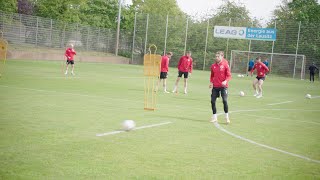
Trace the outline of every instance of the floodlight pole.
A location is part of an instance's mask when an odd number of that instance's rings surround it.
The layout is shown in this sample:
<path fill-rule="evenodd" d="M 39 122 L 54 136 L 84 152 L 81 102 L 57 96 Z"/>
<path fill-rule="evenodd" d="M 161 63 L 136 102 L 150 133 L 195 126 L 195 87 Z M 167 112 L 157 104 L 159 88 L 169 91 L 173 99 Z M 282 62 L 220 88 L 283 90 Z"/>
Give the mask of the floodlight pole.
<path fill-rule="evenodd" d="M 187 43 L 188 29 L 188 19 L 187 17 L 186 28 L 185 41 L 185 42 L 184 46 L 185 44 L 184 49 L 184 56 L 186 53 L 186 47 Z"/>
<path fill-rule="evenodd" d="M 120 28 L 121 14 L 121 0 L 119 0 L 119 4 L 118 17 L 117 31 L 116 38 L 116 44 L 115 51 L 115 55 L 118 56 L 119 41 L 120 32 Z"/>
<path fill-rule="evenodd" d="M 165 40 L 164 44 L 165 42 L 164 46 L 164 50 L 163 55 L 167 54 L 166 53 L 167 37 L 168 31 L 168 15 L 167 13 L 166 26 L 165 36 Z"/>
<path fill-rule="evenodd" d="M 133 64 L 133 57 L 134 53 L 135 43 L 136 29 L 136 24 L 137 12 L 135 12 L 134 27 L 133 34 L 132 49 L 131 60 L 131 64 Z"/>
<path fill-rule="evenodd" d="M 228 37 L 227 42 L 226 52 L 225 54 L 226 60 L 228 56 L 228 49 L 229 43 L 229 39 Z M 231 25 L 231 17 L 229 20 L 229 28 Z"/>
<path fill-rule="evenodd" d="M 274 49 L 275 41 L 273 41 L 272 46 L 272 52 L 270 60 L 269 72 L 271 73 L 272 65 L 273 57 Z M 276 28 L 276 19 L 275 21 L 275 30 Z"/>
<path fill-rule="evenodd" d="M 250 55 L 249 55 L 251 51 L 251 44 L 252 40 L 250 38 L 249 45 L 248 51 L 249 49 L 248 54 L 247 66 L 246 71 L 248 70 L 249 67 Z M 251 27 L 253 27 L 253 20 L 252 23 Z M 247 72 L 248 74 L 247 75 L 250 73 L 248 72 Z"/>
<path fill-rule="evenodd" d="M 301 20 L 299 23 L 298 37 L 297 40 L 296 51 L 295 62 L 294 66 L 293 79 L 295 77 L 296 71 L 296 65 L 297 57 L 299 42 L 300 36 L 301 24 Z"/>
<path fill-rule="evenodd" d="M 149 19 L 149 14 L 147 14 L 146 30 L 145 39 L 145 45 L 144 50 L 144 54 L 145 54 L 149 53 L 147 51 L 147 47 L 148 33 Z"/>
<path fill-rule="evenodd" d="M 208 18 L 207 24 L 206 39 L 205 46 L 204 59 L 203 66 L 203 70 L 205 70 L 206 59 L 207 49 L 208 40 L 209 26 L 209 20 Z"/>

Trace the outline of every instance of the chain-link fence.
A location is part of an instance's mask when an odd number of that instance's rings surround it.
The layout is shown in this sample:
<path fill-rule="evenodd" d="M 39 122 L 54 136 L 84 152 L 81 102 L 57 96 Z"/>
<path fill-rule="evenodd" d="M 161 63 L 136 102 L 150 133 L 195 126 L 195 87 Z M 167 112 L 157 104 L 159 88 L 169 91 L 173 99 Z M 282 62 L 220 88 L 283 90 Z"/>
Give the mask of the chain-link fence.
<path fill-rule="evenodd" d="M 9 50 L 27 50 L 31 51 L 44 50 L 48 53 L 54 53 L 54 49 L 61 51 L 63 49 L 69 44 L 73 44 L 77 51 L 85 53 L 90 51 L 90 55 L 100 53 L 99 55 L 110 53 L 115 54 L 116 34 L 116 30 L 86 26 L 79 24 L 72 24 L 45 18 L 20 14 L 0 12 L 0 29 L 3 33 L 4 38 L 10 43 Z M 131 32 L 121 31 L 119 41 L 119 55 L 130 57 L 131 53 L 132 37 Z"/>
<path fill-rule="evenodd" d="M 301 55 L 305 55 L 305 67 L 304 72 L 308 72 L 308 66 L 313 62 L 320 66 L 320 30 L 320 24 L 301 23 L 294 21 L 279 21 L 271 22 L 268 27 L 277 29 L 277 37 L 276 41 L 265 41 L 215 38 L 213 35 L 214 26 L 255 27 L 255 25 L 247 20 L 239 16 L 231 19 L 227 18 L 213 18 L 201 22 L 197 22 L 182 16 L 164 16 L 136 13 L 134 21 L 134 29 L 132 32 L 120 30 L 119 49 L 119 55 L 127 57 L 131 57 L 131 63 L 136 64 L 142 64 L 143 57 L 151 44 L 155 44 L 158 48 L 157 53 L 160 54 L 170 51 L 174 54 L 169 66 L 175 67 L 180 57 L 187 51 L 191 51 L 194 62 L 194 69 L 208 70 L 213 62 L 214 52 L 221 50 L 225 51 L 225 58 L 230 59 L 232 50 L 271 53 Z M 4 34 L 4 38 L 10 43 L 10 47 L 27 49 L 35 47 L 38 49 L 46 48 L 52 50 L 57 49 L 61 51 L 69 43 L 74 44 L 76 49 L 81 52 L 115 53 L 116 37 L 116 30 L 92 27 L 79 24 L 72 24 L 60 21 L 32 16 L 0 12 L 0 29 Z"/>
<path fill-rule="evenodd" d="M 213 35 L 214 26 L 254 27 L 255 25 L 239 17 L 231 19 L 223 18 L 212 19 L 201 22 L 195 22 L 184 17 L 170 16 L 162 16 L 146 14 L 135 14 L 135 26 L 132 56 L 133 63 L 141 64 L 144 53 L 148 52 L 148 48 L 150 44 L 155 44 L 158 48 L 158 53 L 161 54 L 170 51 L 174 54 L 170 62 L 170 66 L 176 66 L 180 57 L 187 51 L 191 51 L 194 62 L 194 68 L 199 69 L 208 70 L 213 62 L 215 52 L 222 50 L 225 51 L 225 58 L 230 59 L 231 51 L 235 50 L 257 52 L 265 52 L 265 58 L 272 58 L 273 54 L 291 54 L 299 56 L 305 55 L 305 64 L 303 72 L 308 72 L 309 65 L 314 62 L 320 66 L 320 30 L 320 24 L 305 24 L 294 21 L 278 22 L 271 22 L 268 28 L 277 28 L 277 37 L 276 41 L 266 41 L 216 38 Z M 292 61 L 297 61 L 294 57 Z M 281 58 L 276 60 L 281 61 Z M 288 74 L 288 77 L 293 76 Z"/>

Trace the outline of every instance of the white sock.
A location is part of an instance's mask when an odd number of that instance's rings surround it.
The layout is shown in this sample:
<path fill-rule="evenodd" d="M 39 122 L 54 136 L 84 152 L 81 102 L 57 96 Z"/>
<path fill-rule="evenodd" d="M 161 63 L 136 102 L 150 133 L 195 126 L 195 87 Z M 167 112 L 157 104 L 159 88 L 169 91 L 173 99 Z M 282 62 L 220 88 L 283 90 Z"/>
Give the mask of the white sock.
<path fill-rule="evenodd" d="M 217 119 L 217 114 L 213 114 L 212 118 L 215 119 Z"/>
<path fill-rule="evenodd" d="M 187 92 L 187 88 L 185 86 L 184 91 L 185 92 Z"/>
<path fill-rule="evenodd" d="M 173 92 L 174 91 L 178 90 L 177 89 L 177 86 L 174 86 Z"/>
<path fill-rule="evenodd" d="M 229 114 L 227 113 L 225 113 L 225 118 L 228 119 L 229 118 Z"/>

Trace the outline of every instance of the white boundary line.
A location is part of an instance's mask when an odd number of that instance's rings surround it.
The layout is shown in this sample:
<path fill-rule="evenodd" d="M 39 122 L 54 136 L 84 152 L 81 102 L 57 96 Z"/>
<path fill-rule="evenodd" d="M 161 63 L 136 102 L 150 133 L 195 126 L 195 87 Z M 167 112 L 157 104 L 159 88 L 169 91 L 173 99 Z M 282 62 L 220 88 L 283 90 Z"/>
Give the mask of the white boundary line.
<path fill-rule="evenodd" d="M 150 125 L 142 126 L 132 129 L 132 131 L 137 130 L 148 128 L 150 128 L 158 126 L 166 125 L 171 123 L 173 122 L 163 122 L 165 123 L 154 124 Z M 123 130 L 117 130 L 119 131 L 114 131 L 100 134 L 96 134 L 97 137 L 105 136 L 110 135 L 117 134 L 125 132 L 128 132 Z"/>
<path fill-rule="evenodd" d="M 311 99 L 318 98 L 320 98 L 320 96 L 312 96 Z"/>
<path fill-rule="evenodd" d="M 141 79 L 145 77 L 143 77 L 118 77 L 121 79 Z"/>
<path fill-rule="evenodd" d="M 271 117 L 263 117 L 267 119 L 278 120 L 284 120 L 291 121 L 291 118 L 290 120 L 288 119 L 281 118 Z M 295 122 L 306 123 L 320 125 L 320 123 L 307 121 L 302 121 L 300 120 Z M 248 116 L 253 117 L 261 118 L 261 116 L 249 114 L 245 114 L 244 116 Z"/>
<path fill-rule="evenodd" d="M 259 143 L 241 136 L 240 136 L 229 131 L 220 126 L 216 121 L 214 124 L 216 128 L 234 137 L 239 139 L 250 143 L 256 145 L 269 149 L 283 153 L 289 155 L 296 157 L 313 162 L 318 163 L 320 164 L 320 161 L 309 158 L 305 156 L 300 155 L 289 152 L 276 148 L 263 144 Z M 260 109 L 256 110 L 239 110 L 235 112 L 259 111 L 262 109 Z M 217 116 L 222 115 L 222 113 L 221 113 Z M 231 113 L 233 112 L 228 112 Z M 271 110 L 270 108 L 269 110 Z"/>
<path fill-rule="evenodd" d="M 230 135 L 253 144 L 260 146 L 286 154 L 297 157 L 314 162 L 319 163 L 320 163 L 320 161 L 318 160 L 314 160 L 307 157 L 292 153 L 288 152 L 262 144 L 256 142 L 246 138 L 240 136 L 226 130 L 216 123 L 215 126 L 220 130 Z M 18 89 L 25 90 L 38 91 L 43 92 L 60 93 L 64 94 L 77 95 L 87 97 L 98 97 L 100 96 L 95 96 L 83 94 L 78 94 L 62 92 L 45 90 L 28 88 L 14 87 L 7 86 L 5 85 L 0 85 L 0 87 L 4 87 Z M 297 110 L 298 112 L 301 109 L 258 109 L 254 110 L 239 110 L 228 113 L 245 112 L 250 112 L 266 110 L 270 110 L 279 111 L 284 110 L 293 111 Z M 132 130 L 137 130 L 150 127 L 158 126 L 171 123 L 173 122 L 167 122 L 165 123 L 157 124 L 139 127 Z M 97 134 L 96 136 L 103 136 L 121 133 L 125 132 L 127 131 L 114 131 L 110 132 L 101 134 Z M 302 110 L 305 111 L 320 111 L 318 110 Z M 315 96 L 311 98 L 320 98 L 320 96 Z M 129 100 L 134 102 L 136 102 L 133 100 Z M 114 98 L 110 98 L 108 99 L 112 99 Z M 202 110 L 204 109 L 200 109 L 198 110 Z M 222 114 L 217 114 L 220 115 Z"/>
<path fill-rule="evenodd" d="M 292 103 L 294 101 L 287 101 L 283 102 L 280 102 L 278 103 L 266 104 L 272 106 L 273 105 L 277 105 L 281 104 Z"/>

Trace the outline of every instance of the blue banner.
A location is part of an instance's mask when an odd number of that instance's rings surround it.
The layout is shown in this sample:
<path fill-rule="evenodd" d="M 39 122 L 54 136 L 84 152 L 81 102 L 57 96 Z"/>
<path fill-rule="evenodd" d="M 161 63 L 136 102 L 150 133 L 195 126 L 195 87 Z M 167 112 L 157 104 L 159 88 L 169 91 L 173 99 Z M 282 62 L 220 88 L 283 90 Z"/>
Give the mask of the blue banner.
<path fill-rule="evenodd" d="M 246 35 L 246 39 L 257 40 L 274 41 L 276 40 L 276 29 L 266 28 L 247 28 Z"/>

